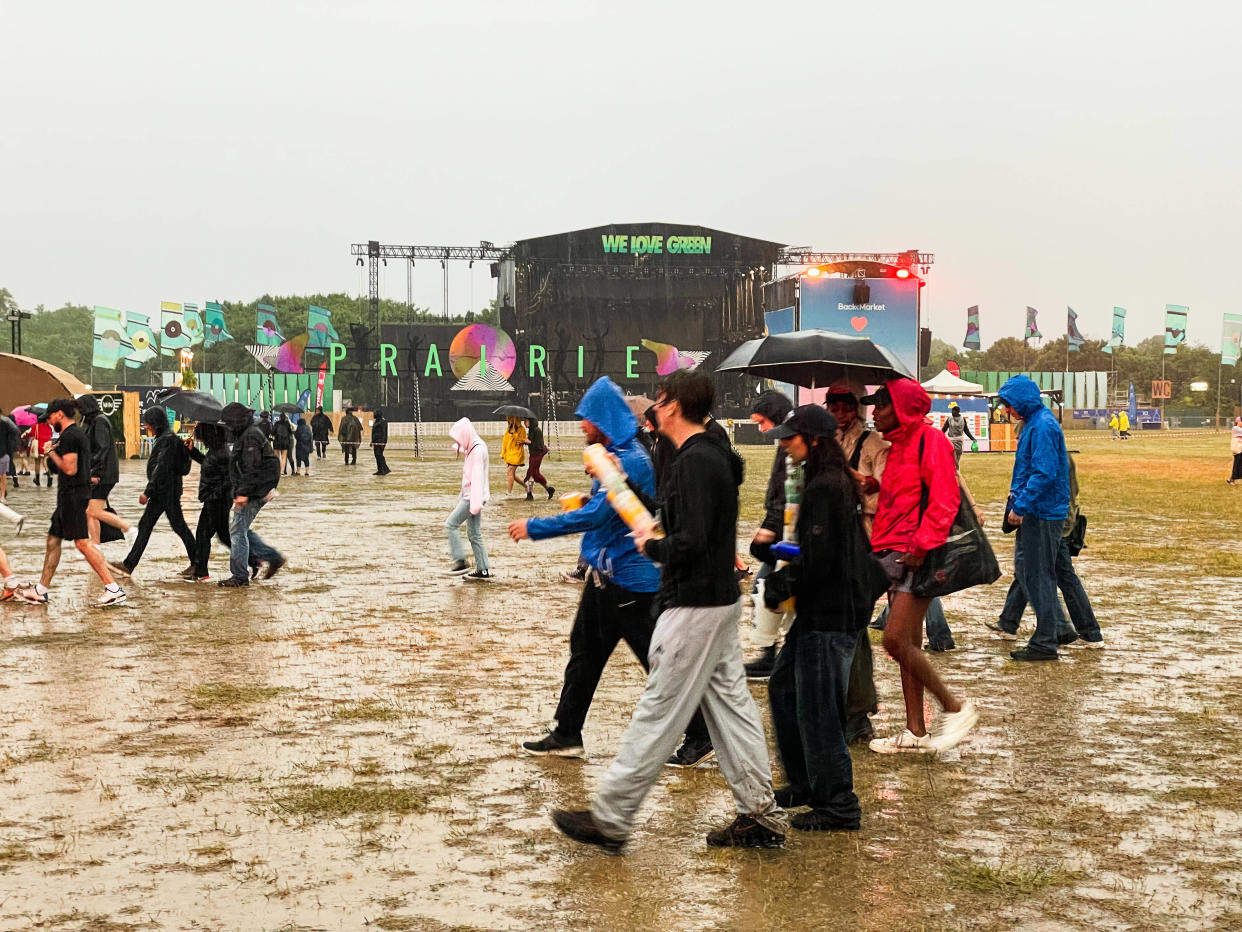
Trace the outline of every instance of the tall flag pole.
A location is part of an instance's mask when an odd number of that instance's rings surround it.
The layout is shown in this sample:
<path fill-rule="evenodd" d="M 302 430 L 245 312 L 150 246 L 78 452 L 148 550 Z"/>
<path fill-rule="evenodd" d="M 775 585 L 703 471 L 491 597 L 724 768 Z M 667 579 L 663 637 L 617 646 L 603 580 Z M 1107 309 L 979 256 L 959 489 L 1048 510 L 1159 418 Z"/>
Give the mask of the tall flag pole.
<path fill-rule="evenodd" d="M 1242 356 L 1242 315 L 1227 313 L 1223 316 L 1221 346 L 1221 365 L 1233 367 Z"/>
<path fill-rule="evenodd" d="M 1178 346 L 1186 343 L 1186 326 L 1188 307 L 1170 304 L 1166 304 L 1164 355 L 1175 355 Z"/>
<path fill-rule="evenodd" d="M 979 306 L 972 306 L 967 309 L 966 335 L 962 345 L 966 350 L 981 350 L 981 342 L 979 322 Z"/>
<path fill-rule="evenodd" d="M 1026 309 L 1026 324 L 1024 340 L 1037 339 L 1042 339 L 1042 334 L 1039 330 L 1037 323 L 1037 310 L 1029 305 Z"/>
<path fill-rule="evenodd" d="M 1124 344 L 1124 336 L 1126 309 L 1122 307 L 1114 306 L 1113 311 L 1112 329 L 1110 338 L 1103 348 L 1103 352 L 1111 354 Z"/>
<path fill-rule="evenodd" d="M 1077 325 L 1077 312 L 1071 307 L 1067 307 L 1067 352 L 1079 352 L 1084 339 Z"/>

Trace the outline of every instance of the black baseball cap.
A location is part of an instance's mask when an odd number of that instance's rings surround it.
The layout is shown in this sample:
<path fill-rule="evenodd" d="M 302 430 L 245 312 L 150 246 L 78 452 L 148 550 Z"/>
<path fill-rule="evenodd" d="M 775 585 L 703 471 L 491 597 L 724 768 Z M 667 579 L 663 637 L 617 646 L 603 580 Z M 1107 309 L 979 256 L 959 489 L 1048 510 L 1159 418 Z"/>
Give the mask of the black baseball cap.
<path fill-rule="evenodd" d="M 864 405 L 886 406 L 892 404 L 891 394 L 886 386 L 880 388 L 875 392 L 860 399 L 860 403 Z"/>
<path fill-rule="evenodd" d="M 820 405 L 808 404 L 794 408 L 781 424 L 763 433 L 766 439 L 788 438 L 798 434 L 809 436 L 835 437 L 838 426 L 837 420 Z"/>

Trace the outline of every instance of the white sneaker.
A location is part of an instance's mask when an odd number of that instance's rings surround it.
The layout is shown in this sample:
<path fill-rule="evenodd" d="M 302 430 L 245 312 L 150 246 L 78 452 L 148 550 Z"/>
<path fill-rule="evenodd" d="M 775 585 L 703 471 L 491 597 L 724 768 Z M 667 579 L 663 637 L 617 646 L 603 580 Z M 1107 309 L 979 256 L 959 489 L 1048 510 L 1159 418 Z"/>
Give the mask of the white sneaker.
<path fill-rule="evenodd" d="M 929 753 L 934 750 L 930 745 L 930 735 L 916 736 L 908 728 L 901 732 L 882 739 L 878 738 L 869 742 L 869 747 L 872 751 L 884 754 L 907 753 Z"/>
<path fill-rule="evenodd" d="M 944 751 L 954 747 L 962 741 L 978 721 L 978 713 L 973 703 L 966 699 L 957 713 L 943 712 L 934 722 L 929 735 L 931 750 Z"/>
<path fill-rule="evenodd" d="M 1104 642 L 1102 639 L 1098 641 L 1089 641 L 1080 637 L 1071 643 L 1060 646 L 1072 649 L 1088 649 L 1099 650 L 1104 649 Z"/>
<path fill-rule="evenodd" d="M 102 597 L 93 603 L 98 607 L 103 607 L 122 603 L 126 601 L 126 595 L 123 590 L 119 589 L 115 592 L 105 589 Z"/>
<path fill-rule="evenodd" d="M 138 531 L 136 527 L 131 526 L 129 530 L 124 533 L 124 539 L 127 547 L 132 548 L 138 537 Z"/>

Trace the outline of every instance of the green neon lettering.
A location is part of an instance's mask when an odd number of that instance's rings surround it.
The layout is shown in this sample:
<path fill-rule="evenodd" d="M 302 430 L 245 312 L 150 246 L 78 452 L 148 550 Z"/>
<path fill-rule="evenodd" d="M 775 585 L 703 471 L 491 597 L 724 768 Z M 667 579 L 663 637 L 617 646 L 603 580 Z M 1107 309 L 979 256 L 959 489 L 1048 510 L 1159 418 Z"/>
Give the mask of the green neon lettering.
<path fill-rule="evenodd" d="M 577 375 L 580 379 L 584 377 L 584 349 L 582 345 L 579 345 L 578 349 L 577 358 L 578 363 L 577 370 Z"/>
<path fill-rule="evenodd" d="M 429 344 L 427 360 L 424 371 L 424 377 L 429 376 L 433 365 L 437 376 L 442 376 L 443 374 L 438 355 L 438 349 L 435 343 Z"/>
<path fill-rule="evenodd" d="M 346 356 L 346 348 L 343 344 L 334 342 L 330 348 L 330 366 L 329 371 L 331 375 L 335 376 L 335 367 L 337 362 L 343 360 Z"/>
<path fill-rule="evenodd" d="M 396 355 L 396 349 L 395 345 L 385 343 L 380 345 L 380 375 L 383 376 L 388 374 L 396 375 L 395 361 Z M 385 371 L 390 368 L 390 372 Z"/>
<path fill-rule="evenodd" d="M 546 378 L 545 364 L 546 356 L 546 349 L 541 345 L 531 344 L 529 348 L 529 377 L 534 379 L 536 366 L 538 366 L 540 378 Z"/>
<path fill-rule="evenodd" d="M 636 367 L 637 361 L 635 356 L 640 348 L 639 346 L 626 346 L 626 376 L 629 380 L 638 378 L 636 371 Z"/>

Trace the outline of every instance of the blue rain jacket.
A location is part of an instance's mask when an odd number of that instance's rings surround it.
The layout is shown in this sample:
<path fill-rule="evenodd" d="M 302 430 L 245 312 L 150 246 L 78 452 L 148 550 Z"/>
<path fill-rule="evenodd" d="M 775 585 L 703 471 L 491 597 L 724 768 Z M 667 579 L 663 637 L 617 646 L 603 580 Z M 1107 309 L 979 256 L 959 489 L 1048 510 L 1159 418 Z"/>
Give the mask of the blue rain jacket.
<path fill-rule="evenodd" d="M 998 393 L 1000 399 L 1011 406 L 1024 420 L 1017 448 L 1010 491 L 1013 497 L 1012 511 L 1020 515 L 1049 520 L 1065 520 L 1069 506 L 1069 467 L 1064 435 L 1054 415 L 1042 403 L 1038 386 L 1027 376 L 1018 375 L 1007 380 Z"/>
<path fill-rule="evenodd" d="M 659 568 L 636 550 L 629 528 L 613 509 L 598 481 L 592 480 L 590 501 L 582 508 L 552 517 L 528 519 L 527 530 L 531 538 L 537 540 L 582 532 L 581 556 L 596 570 L 624 589 L 635 592 L 654 592 L 658 590 L 660 577 Z M 606 448 L 617 456 L 630 479 L 649 497 L 655 497 L 655 477 L 650 458 L 637 438 L 638 422 L 625 401 L 621 389 L 605 375 L 590 386 L 575 411 L 577 417 L 591 421 L 609 438 Z"/>

